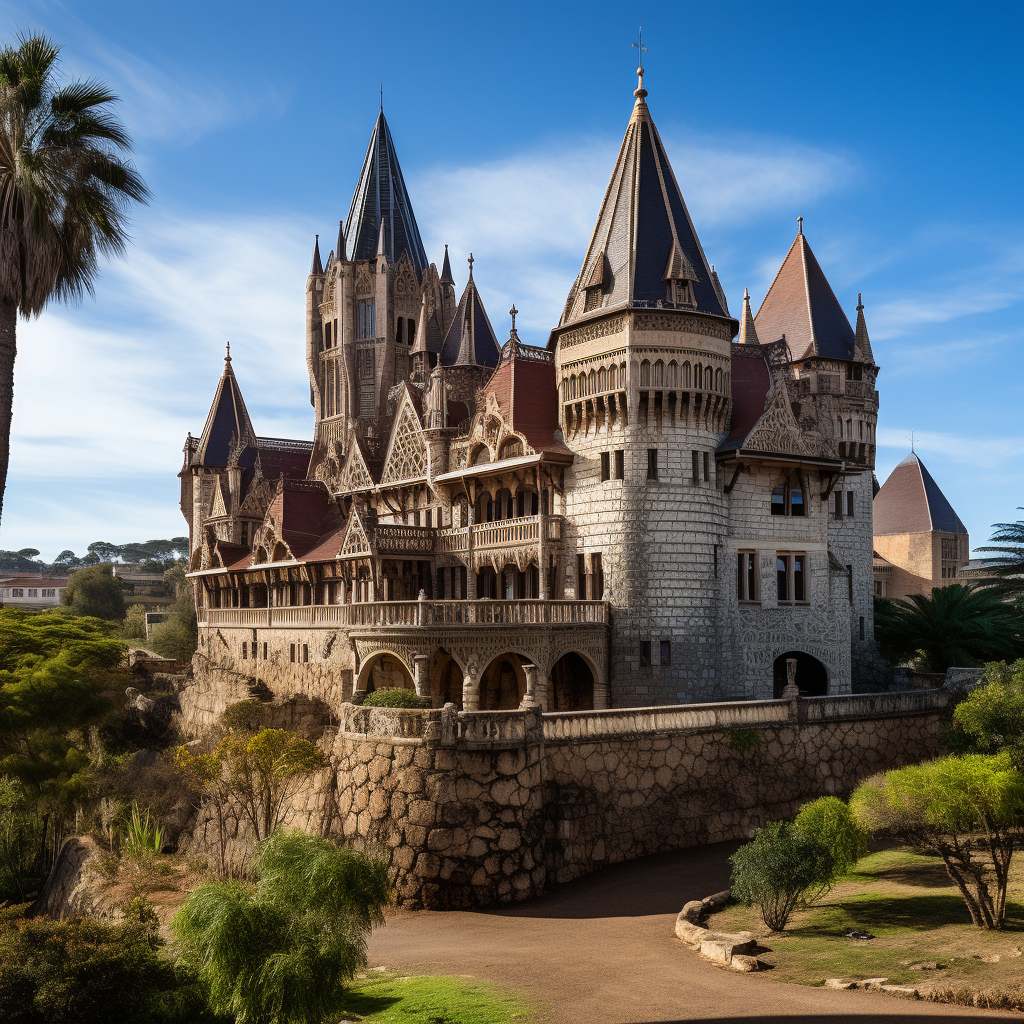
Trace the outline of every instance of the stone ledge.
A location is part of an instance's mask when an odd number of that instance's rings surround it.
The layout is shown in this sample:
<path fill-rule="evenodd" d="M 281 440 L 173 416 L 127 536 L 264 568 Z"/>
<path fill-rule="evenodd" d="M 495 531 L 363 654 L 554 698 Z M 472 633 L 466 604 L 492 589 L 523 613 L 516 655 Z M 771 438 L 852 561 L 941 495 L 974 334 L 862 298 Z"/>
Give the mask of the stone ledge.
<path fill-rule="evenodd" d="M 767 965 L 752 955 L 758 948 L 758 943 L 754 935 L 746 931 L 734 934 L 715 932 L 698 923 L 706 914 L 725 905 L 731 893 L 727 890 L 702 899 L 688 902 L 677 916 L 675 931 L 676 936 L 711 962 L 741 972 L 750 972 L 764 969 Z"/>

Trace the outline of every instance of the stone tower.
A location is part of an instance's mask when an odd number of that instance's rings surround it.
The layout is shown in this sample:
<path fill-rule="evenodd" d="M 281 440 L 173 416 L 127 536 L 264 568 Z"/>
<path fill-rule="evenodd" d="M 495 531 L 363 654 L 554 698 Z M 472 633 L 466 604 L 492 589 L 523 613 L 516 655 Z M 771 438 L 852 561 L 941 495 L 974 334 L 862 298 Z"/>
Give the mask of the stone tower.
<path fill-rule="evenodd" d="M 730 421 L 731 340 L 738 328 L 702 248 L 647 105 L 641 67 L 634 108 L 583 264 L 548 346 L 555 351 L 562 432 L 576 459 L 565 481 L 565 509 L 575 531 L 576 563 L 565 566 L 564 596 L 609 600 L 615 609 L 612 636 L 612 703 L 650 704 L 713 698 L 719 691 L 720 654 L 717 633 L 719 551 L 726 525 L 725 500 L 716 478 L 715 450 Z M 662 670 L 645 681 L 643 670 L 653 664 Z M 614 692 L 628 680 L 629 694 Z"/>

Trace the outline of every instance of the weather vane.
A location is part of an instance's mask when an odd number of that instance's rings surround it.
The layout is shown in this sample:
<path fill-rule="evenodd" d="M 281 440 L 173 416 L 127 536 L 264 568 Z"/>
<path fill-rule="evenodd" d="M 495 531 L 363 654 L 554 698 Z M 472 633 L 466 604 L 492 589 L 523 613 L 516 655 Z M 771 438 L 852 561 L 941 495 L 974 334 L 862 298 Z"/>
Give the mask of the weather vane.
<path fill-rule="evenodd" d="M 518 312 L 514 302 L 509 312 L 512 319 L 512 330 L 515 331 L 515 319 Z"/>
<path fill-rule="evenodd" d="M 913 429 L 909 438 L 911 443 L 912 453 L 915 449 L 915 434 Z"/>
<path fill-rule="evenodd" d="M 642 25 L 638 31 L 638 42 L 631 44 L 632 48 L 637 48 L 639 52 L 638 55 L 639 58 L 638 63 L 642 66 L 643 61 L 642 54 L 644 52 L 649 52 L 649 48 L 642 45 Z"/>

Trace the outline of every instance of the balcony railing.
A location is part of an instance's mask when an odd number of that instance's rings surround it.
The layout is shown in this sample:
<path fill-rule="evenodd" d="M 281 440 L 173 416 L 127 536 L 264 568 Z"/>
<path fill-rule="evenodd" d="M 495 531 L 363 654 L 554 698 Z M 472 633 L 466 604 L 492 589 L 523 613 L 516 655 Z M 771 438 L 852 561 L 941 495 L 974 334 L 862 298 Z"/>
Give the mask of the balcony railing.
<path fill-rule="evenodd" d="M 480 550 L 503 548 L 519 544 L 537 545 L 539 534 L 539 516 L 507 519 L 465 527 L 447 527 L 431 531 L 433 538 L 432 549 L 434 553 L 462 554 L 468 551 L 471 530 L 474 548 Z M 559 542 L 562 537 L 562 516 L 547 516 L 547 542 Z M 378 536 L 382 529 L 392 530 L 417 529 L 404 527 L 378 527 Z M 419 528 L 425 533 L 428 528 Z"/>
<path fill-rule="evenodd" d="M 423 627 L 438 624 L 468 626 L 609 623 L 608 604 L 602 601 L 482 600 L 368 602 L 340 605 L 281 606 L 268 608 L 200 608 L 200 624 L 209 626 L 261 628 L 299 626 L 306 627 Z"/>

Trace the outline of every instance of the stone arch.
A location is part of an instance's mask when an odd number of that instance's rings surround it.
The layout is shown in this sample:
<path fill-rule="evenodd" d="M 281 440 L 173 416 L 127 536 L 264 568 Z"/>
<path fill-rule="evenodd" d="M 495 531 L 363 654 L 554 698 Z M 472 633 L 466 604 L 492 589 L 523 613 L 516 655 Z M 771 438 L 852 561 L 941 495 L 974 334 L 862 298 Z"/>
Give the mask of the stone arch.
<path fill-rule="evenodd" d="M 438 708 L 449 702 L 455 704 L 460 711 L 463 707 L 463 686 L 465 675 L 464 667 L 459 659 L 445 648 L 438 648 L 431 657 L 429 664 L 430 689 L 433 705 Z"/>
<path fill-rule="evenodd" d="M 649 360 L 645 359 L 640 363 L 639 384 L 640 388 L 646 388 L 651 386 L 651 364 Z"/>
<path fill-rule="evenodd" d="M 711 366 L 706 366 L 704 372 L 704 379 L 705 377 L 704 389 L 708 391 L 713 391 L 713 371 Z"/>
<path fill-rule="evenodd" d="M 829 690 L 829 678 L 827 666 L 813 655 L 802 651 L 791 650 L 778 655 L 773 664 L 774 697 L 779 700 L 787 683 L 787 660 L 792 658 L 797 660 L 796 683 L 802 697 L 827 695 Z"/>
<path fill-rule="evenodd" d="M 288 550 L 284 543 L 279 541 L 275 546 L 273 554 L 273 561 L 275 562 L 289 560 L 289 555 Z"/>
<path fill-rule="evenodd" d="M 494 658 L 481 673 L 479 687 L 479 710 L 514 710 L 519 707 L 526 690 L 526 677 L 523 668 L 523 662 L 532 663 L 532 659 L 509 651 Z"/>
<path fill-rule="evenodd" d="M 594 710 L 594 694 L 600 676 L 599 671 L 590 658 L 578 651 L 572 650 L 562 655 L 550 668 L 547 699 L 547 712 Z"/>
<path fill-rule="evenodd" d="M 377 689 L 394 687 L 414 690 L 413 673 L 403 656 L 389 650 L 380 650 L 366 657 L 360 665 L 357 681 L 354 690 L 362 692 L 372 692 Z"/>
<path fill-rule="evenodd" d="M 663 360 L 659 359 L 653 364 L 653 371 L 652 386 L 657 389 L 664 387 L 664 364 Z"/>
<path fill-rule="evenodd" d="M 490 449 L 484 444 L 479 444 L 473 450 L 471 454 L 470 463 L 472 466 L 489 464 L 491 460 Z"/>

